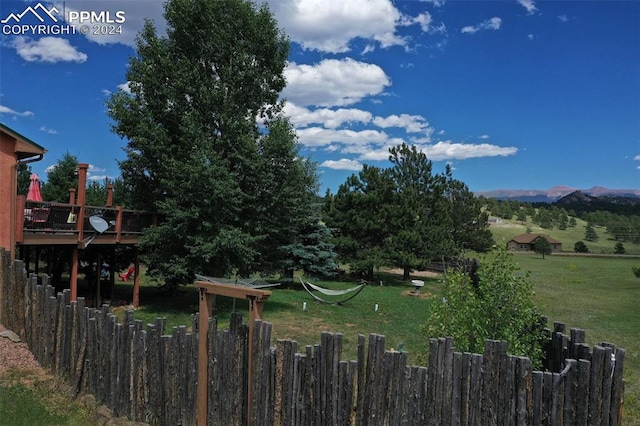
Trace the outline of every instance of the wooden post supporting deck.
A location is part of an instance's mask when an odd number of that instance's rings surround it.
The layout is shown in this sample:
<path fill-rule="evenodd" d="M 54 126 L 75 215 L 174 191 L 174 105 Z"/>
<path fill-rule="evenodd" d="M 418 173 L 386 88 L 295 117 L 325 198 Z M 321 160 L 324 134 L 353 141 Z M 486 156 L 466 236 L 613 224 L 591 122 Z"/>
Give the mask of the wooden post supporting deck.
<path fill-rule="evenodd" d="M 139 306 L 140 271 L 139 254 L 136 247 L 136 255 L 134 263 L 134 276 L 133 299 L 133 305 L 136 310 Z"/>
<path fill-rule="evenodd" d="M 78 232 L 78 245 L 73 248 L 70 282 L 70 301 L 76 301 L 77 297 L 78 261 L 78 248 L 84 248 L 83 239 L 84 238 L 83 231 L 85 213 L 86 191 L 86 182 L 87 172 L 89 165 L 84 163 L 82 163 L 78 165 L 78 182 L 77 203 L 80 205 L 76 223 L 76 228 Z M 70 191 L 70 197 L 72 196 Z"/>
<path fill-rule="evenodd" d="M 250 287 L 220 283 L 196 281 L 195 285 L 200 291 L 198 330 L 198 348 L 197 397 L 196 406 L 198 426 L 206 426 L 207 422 L 208 380 L 208 347 L 207 343 L 208 323 L 212 313 L 216 294 L 217 295 L 249 300 L 249 323 L 248 368 L 247 425 L 251 424 L 251 417 L 253 386 L 252 382 L 253 374 L 253 338 L 254 320 L 262 318 L 264 303 L 271 295 L 271 291 L 256 289 Z"/>

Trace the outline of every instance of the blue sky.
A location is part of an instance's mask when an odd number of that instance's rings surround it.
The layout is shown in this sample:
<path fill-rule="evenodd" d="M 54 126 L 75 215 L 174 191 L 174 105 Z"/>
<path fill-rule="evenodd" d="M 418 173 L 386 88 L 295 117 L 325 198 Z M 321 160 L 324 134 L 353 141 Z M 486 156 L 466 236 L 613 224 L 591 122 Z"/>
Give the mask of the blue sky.
<path fill-rule="evenodd" d="M 547 189 L 559 184 L 582 189 L 598 186 L 619 189 L 640 189 L 640 1 L 535 1 L 531 0 L 475 1 L 434 0 L 428 1 L 350 0 L 342 1 L 276 0 L 268 2 L 278 21 L 293 42 L 287 70 L 286 111 L 295 126 L 303 152 L 319 164 L 322 194 L 327 187 L 333 191 L 364 164 L 387 167 L 388 148 L 403 142 L 417 145 L 433 162 L 438 173 L 451 163 L 455 176 L 475 191 L 498 189 Z M 125 75 L 128 58 L 134 54 L 134 38 L 146 16 L 163 29 L 161 0 L 91 0 L 59 2 L 1 1 L 2 36 L 0 46 L 0 121 L 48 149 L 44 160 L 31 166 L 41 176 L 67 152 L 90 164 L 90 179 L 119 176 L 117 161 L 123 159 L 125 142 L 111 132 L 104 102 L 111 92 L 127 89 Z M 41 24 L 31 12 L 22 14 L 30 5 L 48 27 L 67 27 L 68 34 L 33 32 L 16 25 Z M 91 34 L 95 30 L 118 29 L 116 35 Z M 79 22 L 80 12 L 88 12 L 88 21 Z M 44 15 L 49 10 L 58 22 Z M 81 34 L 83 23 L 90 34 Z"/>

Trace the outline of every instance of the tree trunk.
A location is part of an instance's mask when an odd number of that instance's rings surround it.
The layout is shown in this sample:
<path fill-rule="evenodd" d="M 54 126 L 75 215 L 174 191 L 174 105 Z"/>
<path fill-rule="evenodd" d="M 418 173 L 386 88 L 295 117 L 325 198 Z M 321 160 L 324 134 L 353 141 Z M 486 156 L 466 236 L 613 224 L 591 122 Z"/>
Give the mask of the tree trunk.
<path fill-rule="evenodd" d="M 369 268 L 367 272 L 367 279 L 369 282 L 373 282 L 374 278 L 374 268 L 373 266 Z"/>
<path fill-rule="evenodd" d="M 284 275 L 285 280 L 287 280 L 291 283 L 293 283 L 294 275 L 294 270 L 292 267 L 291 269 L 287 269 L 285 274 Z"/>
<path fill-rule="evenodd" d="M 405 266 L 404 268 L 403 277 L 403 281 L 409 281 L 410 279 L 411 268 L 409 266 Z"/>

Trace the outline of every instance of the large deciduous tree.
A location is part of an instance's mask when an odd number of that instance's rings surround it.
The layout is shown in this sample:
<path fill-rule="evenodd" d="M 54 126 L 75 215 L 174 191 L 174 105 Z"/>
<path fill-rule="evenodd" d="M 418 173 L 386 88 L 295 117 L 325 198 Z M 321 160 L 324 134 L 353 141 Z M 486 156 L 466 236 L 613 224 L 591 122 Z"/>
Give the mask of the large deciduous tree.
<path fill-rule="evenodd" d="M 147 22 L 137 40 L 137 55 L 130 60 L 127 78 L 131 94 L 120 90 L 108 102 L 109 114 L 114 121 L 114 131 L 127 140 L 125 160 L 120 163 L 124 182 L 132 189 L 136 207 L 159 212 L 163 220 L 140 240 L 150 272 L 170 283 L 191 281 L 194 272 L 217 276 L 258 271 L 274 271 L 287 253 L 278 247 L 291 243 L 304 221 L 305 206 L 315 193 L 317 180 L 313 162 L 299 158 L 295 136 L 287 120 L 280 116 L 281 106 L 277 98 L 286 84 L 283 73 L 289 50 L 289 39 L 281 32 L 268 8 L 246 0 L 204 1 L 171 0 L 166 4 L 167 36 L 160 38 L 151 22 Z"/>

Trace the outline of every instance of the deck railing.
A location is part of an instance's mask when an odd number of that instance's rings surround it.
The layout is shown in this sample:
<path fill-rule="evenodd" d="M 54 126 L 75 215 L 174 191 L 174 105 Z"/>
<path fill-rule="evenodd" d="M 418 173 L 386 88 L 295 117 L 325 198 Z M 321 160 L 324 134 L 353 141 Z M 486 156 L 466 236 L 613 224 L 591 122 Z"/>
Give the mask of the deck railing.
<path fill-rule="evenodd" d="M 70 234 L 76 234 L 80 239 L 80 234 L 88 234 L 96 232 L 88 219 L 93 216 L 97 216 L 103 218 L 110 226 L 103 234 L 114 237 L 118 242 L 122 236 L 131 236 L 142 235 L 154 222 L 154 214 L 147 212 L 126 210 L 119 206 L 114 207 L 94 206 L 83 206 L 76 204 L 45 202 L 27 201 L 24 196 L 18 196 L 16 214 L 16 242 L 21 243 L 25 242 L 25 238 L 44 233 L 64 236 L 68 238 Z M 79 218 L 83 218 L 81 224 Z"/>

